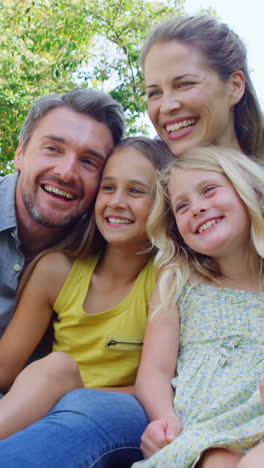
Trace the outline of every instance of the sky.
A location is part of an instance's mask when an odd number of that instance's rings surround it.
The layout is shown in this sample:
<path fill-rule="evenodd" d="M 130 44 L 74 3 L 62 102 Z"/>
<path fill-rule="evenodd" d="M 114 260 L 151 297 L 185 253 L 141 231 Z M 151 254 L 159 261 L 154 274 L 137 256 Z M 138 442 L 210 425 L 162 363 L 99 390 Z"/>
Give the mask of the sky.
<path fill-rule="evenodd" d="M 248 63 L 252 81 L 256 90 L 263 112 L 264 110 L 264 55 L 263 51 L 264 45 L 264 0 L 185 0 L 185 9 L 186 13 L 191 14 L 199 13 L 201 9 L 211 7 L 215 9 L 220 21 L 227 23 L 239 36 L 243 41 L 247 48 L 248 54 Z"/>

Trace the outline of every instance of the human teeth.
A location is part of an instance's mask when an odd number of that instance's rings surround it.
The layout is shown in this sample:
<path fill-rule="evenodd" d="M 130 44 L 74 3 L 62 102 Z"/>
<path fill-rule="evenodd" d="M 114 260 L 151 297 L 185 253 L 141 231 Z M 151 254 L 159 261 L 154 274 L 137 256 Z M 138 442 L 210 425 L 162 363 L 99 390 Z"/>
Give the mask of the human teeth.
<path fill-rule="evenodd" d="M 190 119 L 188 120 L 184 120 L 180 122 L 172 124 L 166 125 L 166 128 L 167 132 L 176 132 L 182 129 L 195 124 L 197 119 Z"/>
<path fill-rule="evenodd" d="M 131 221 L 126 219 L 122 219 L 118 218 L 108 217 L 108 221 L 112 224 L 131 224 Z"/>
<path fill-rule="evenodd" d="M 220 220 L 218 219 L 214 219 L 216 220 L 211 220 L 203 224 L 198 230 L 199 233 L 204 231 L 210 227 L 218 223 L 219 223 Z"/>
<path fill-rule="evenodd" d="M 67 192 L 65 192 L 57 188 L 50 186 L 45 185 L 44 187 L 46 191 L 57 194 L 58 195 L 62 196 L 68 199 L 72 199 L 74 198 L 73 195 Z"/>

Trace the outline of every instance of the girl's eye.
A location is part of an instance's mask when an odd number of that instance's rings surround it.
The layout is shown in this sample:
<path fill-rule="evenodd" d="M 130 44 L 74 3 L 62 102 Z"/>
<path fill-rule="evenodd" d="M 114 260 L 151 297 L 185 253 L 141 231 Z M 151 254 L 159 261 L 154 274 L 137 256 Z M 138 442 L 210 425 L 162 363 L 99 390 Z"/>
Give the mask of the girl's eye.
<path fill-rule="evenodd" d="M 210 192 L 211 192 L 216 189 L 216 186 L 209 186 L 205 187 L 203 191 L 205 195 L 206 194 Z"/>
<path fill-rule="evenodd" d="M 130 191 L 132 194 L 143 194 L 144 192 L 142 190 L 135 188 L 131 188 Z"/>
<path fill-rule="evenodd" d="M 99 188 L 102 190 L 106 191 L 110 191 L 114 190 L 114 187 L 112 185 L 106 184 L 108 185 L 103 185 Z"/>
<path fill-rule="evenodd" d="M 185 209 L 187 208 L 188 204 L 184 202 L 185 203 L 181 203 L 177 205 L 175 209 L 175 213 L 177 213 L 181 212 Z"/>

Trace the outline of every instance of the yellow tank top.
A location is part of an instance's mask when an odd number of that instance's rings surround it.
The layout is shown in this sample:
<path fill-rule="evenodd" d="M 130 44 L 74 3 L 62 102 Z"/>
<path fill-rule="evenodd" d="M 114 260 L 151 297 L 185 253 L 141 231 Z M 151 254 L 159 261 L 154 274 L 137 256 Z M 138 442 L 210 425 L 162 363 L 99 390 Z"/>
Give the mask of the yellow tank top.
<path fill-rule="evenodd" d="M 81 375 L 86 387 L 125 386 L 134 385 L 137 369 L 139 364 L 147 318 L 148 306 L 156 281 L 156 276 L 153 265 L 153 259 L 149 260 L 138 276 L 131 290 L 127 296 L 121 303 L 110 309 L 97 314 L 90 314 L 85 313 L 82 306 L 86 297 L 93 272 L 101 254 L 97 254 L 85 259 L 79 259 L 74 262 L 72 268 L 56 301 L 54 307 L 57 317 L 54 322 L 54 338 L 53 351 L 65 351 L 74 358 L 78 363 Z"/>

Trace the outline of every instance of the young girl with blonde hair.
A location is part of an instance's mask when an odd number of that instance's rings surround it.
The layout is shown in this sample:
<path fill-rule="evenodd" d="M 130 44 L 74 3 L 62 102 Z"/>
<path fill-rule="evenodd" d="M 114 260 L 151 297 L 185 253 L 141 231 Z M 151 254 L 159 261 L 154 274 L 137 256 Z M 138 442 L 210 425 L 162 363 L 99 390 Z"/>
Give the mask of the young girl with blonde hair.
<path fill-rule="evenodd" d="M 153 317 L 149 321 L 145 338 L 141 362 L 136 383 L 136 395 L 144 407 L 151 421 L 142 437 L 142 448 L 146 457 L 153 455 L 150 459 L 134 465 L 149 468 L 192 468 L 259 468 L 263 466 L 264 445 L 261 441 L 264 433 L 264 411 L 262 406 L 259 385 L 264 375 L 264 330 L 263 293 L 264 279 L 263 267 L 264 255 L 263 168 L 237 150 L 214 147 L 204 147 L 190 150 L 171 163 L 162 175 L 159 190 L 149 221 L 149 235 L 154 245 L 159 248 L 155 262 L 160 275 L 159 283 L 152 302 Z M 261 388 L 262 401 L 264 396 L 262 383 Z"/>

